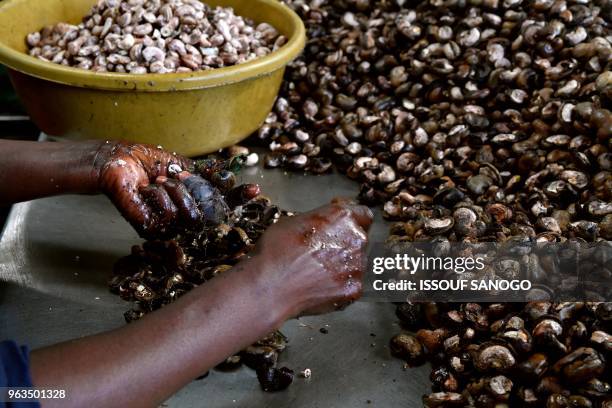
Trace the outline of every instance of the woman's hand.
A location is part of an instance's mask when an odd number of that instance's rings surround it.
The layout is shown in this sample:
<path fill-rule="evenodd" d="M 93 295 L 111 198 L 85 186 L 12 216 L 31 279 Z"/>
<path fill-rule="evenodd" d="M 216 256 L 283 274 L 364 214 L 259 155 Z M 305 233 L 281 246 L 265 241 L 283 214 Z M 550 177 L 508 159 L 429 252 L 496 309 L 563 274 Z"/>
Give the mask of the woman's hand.
<path fill-rule="evenodd" d="M 247 270 L 256 275 L 255 279 L 276 301 L 278 305 L 285 304 L 288 308 L 286 317 L 293 317 L 306 314 L 319 314 L 343 308 L 360 297 L 362 293 L 362 278 L 366 260 L 367 233 L 372 222 L 373 215 L 368 208 L 345 200 L 334 200 L 331 204 L 295 217 L 284 219 L 267 230 L 260 240 L 250 260 L 255 266 L 250 266 Z"/>
<path fill-rule="evenodd" d="M 223 197 L 210 181 L 189 172 L 195 164 L 189 159 L 166 152 L 161 147 L 123 142 L 86 141 L 82 142 L 32 142 L 0 140 L 0 206 L 62 194 L 96 194 L 102 192 L 108 195 L 124 216 L 143 237 L 160 238 L 178 230 L 199 228 L 204 223 L 217 223 L 227 212 L 227 206 Z M 230 198 L 246 201 L 259 193 L 257 186 L 251 185 L 239 197 L 235 197 L 240 191 L 228 191 Z M 168 227 L 177 227 L 174 231 Z"/>
<path fill-rule="evenodd" d="M 165 233 L 168 227 L 177 223 L 182 225 L 199 224 L 201 220 L 196 203 L 183 183 L 169 176 L 171 165 L 176 173 L 193 168 L 193 162 L 186 158 L 167 152 L 161 148 L 148 145 L 114 142 L 101 147 L 94 161 L 94 171 L 98 180 L 100 190 L 107 194 L 122 214 L 142 236 L 157 236 Z"/>
<path fill-rule="evenodd" d="M 344 201 L 335 201 L 330 205 L 296 217 L 288 218 L 269 228 L 260 240 L 253 256 L 181 297 L 175 302 L 128 325 L 113 331 L 71 341 L 34 351 L 31 355 L 32 378 L 37 387 L 66 390 L 68 398 L 60 402 L 44 401 L 48 406 L 75 407 L 96 407 L 117 406 L 146 407 L 157 406 L 192 380 L 282 325 L 286 319 L 300 314 L 321 313 L 345 306 L 360 296 L 368 229 L 372 221 L 370 209 Z"/>

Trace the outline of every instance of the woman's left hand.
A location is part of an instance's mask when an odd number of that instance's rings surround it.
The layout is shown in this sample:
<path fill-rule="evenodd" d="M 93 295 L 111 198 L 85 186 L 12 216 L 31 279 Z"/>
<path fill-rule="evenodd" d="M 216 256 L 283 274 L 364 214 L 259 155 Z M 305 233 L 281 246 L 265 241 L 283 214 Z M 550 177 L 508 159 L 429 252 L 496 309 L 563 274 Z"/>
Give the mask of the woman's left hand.
<path fill-rule="evenodd" d="M 111 142 L 101 146 L 94 162 L 94 171 L 98 181 L 100 190 L 108 196 L 123 215 L 140 234 L 146 237 L 164 234 L 168 227 L 177 223 L 187 225 L 201 221 L 196 202 L 187 190 L 184 184 L 171 176 L 176 173 L 192 169 L 194 164 L 192 160 L 168 152 L 159 147 L 148 145 L 123 142 Z"/>

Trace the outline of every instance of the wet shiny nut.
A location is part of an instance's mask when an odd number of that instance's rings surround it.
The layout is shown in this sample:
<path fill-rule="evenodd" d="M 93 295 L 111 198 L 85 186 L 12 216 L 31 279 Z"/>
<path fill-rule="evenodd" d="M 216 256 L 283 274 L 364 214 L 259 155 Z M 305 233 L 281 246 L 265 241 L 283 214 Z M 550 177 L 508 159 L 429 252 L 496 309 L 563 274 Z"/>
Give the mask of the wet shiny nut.
<path fill-rule="evenodd" d="M 257 369 L 257 376 L 262 389 L 267 392 L 275 392 L 284 390 L 293 382 L 294 372 L 286 367 L 277 368 L 271 367 Z"/>
<path fill-rule="evenodd" d="M 424 360 L 424 352 L 423 347 L 416 337 L 408 334 L 399 334 L 392 338 L 390 342 L 390 350 L 393 355 L 403 359 L 409 364 L 414 366 L 421 364 Z"/>
<path fill-rule="evenodd" d="M 474 361 L 475 367 L 481 371 L 486 371 L 491 369 L 503 371 L 511 368 L 515 365 L 516 360 L 509 348 L 501 345 L 493 344 L 486 344 L 481 346 Z"/>
<path fill-rule="evenodd" d="M 605 369 L 605 360 L 595 349 L 588 347 L 581 347 L 557 361 L 553 367 L 553 370 L 560 373 L 568 381 L 575 383 L 581 383 L 597 377 L 603 373 Z"/>

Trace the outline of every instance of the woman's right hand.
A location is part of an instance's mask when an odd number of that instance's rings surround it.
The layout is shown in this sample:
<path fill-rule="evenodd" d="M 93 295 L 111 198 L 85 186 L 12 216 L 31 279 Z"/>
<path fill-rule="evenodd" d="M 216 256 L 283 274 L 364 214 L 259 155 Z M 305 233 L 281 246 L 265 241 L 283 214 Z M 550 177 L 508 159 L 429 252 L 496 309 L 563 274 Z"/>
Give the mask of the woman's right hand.
<path fill-rule="evenodd" d="M 269 228 L 260 239 L 249 263 L 255 263 L 249 267 L 247 273 L 255 274 L 255 280 L 262 292 L 274 299 L 274 307 L 285 307 L 286 318 L 302 315 L 319 314 L 343 308 L 360 297 L 362 293 L 362 278 L 366 263 L 367 234 L 373 219 L 372 212 L 367 207 L 357 205 L 349 201 L 336 199 L 330 204 L 310 212 L 291 218 L 286 218 Z"/>
<path fill-rule="evenodd" d="M 157 406 L 195 378 L 282 325 L 286 319 L 300 315 L 327 312 L 345 306 L 360 296 L 368 229 L 373 219 L 369 209 L 342 200 L 314 211 L 283 220 L 269 228 L 259 241 L 257 250 L 250 257 L 226 272 L 182 296 L 175 302 L 133 323 L 113 331 L 66 342 L 31 352 L 31 367 L 34 384 L 39 387 L 66 389 L 69 398 L 55 405 L 49 400 L 49 406 L 73 407 L 140 406 Z M 149 390 L 143 394 L 134 393 L 135 389 Z"/>

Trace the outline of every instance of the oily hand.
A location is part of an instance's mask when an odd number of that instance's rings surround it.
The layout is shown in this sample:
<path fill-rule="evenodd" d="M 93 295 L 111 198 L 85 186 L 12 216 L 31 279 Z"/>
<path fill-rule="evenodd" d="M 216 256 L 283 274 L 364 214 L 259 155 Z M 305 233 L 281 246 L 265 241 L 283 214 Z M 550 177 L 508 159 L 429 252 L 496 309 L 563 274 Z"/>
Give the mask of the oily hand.
<path fill-rule="evenodd" d="M 201 216 L 197 204 L 183 183 L 178 180 L 169 177 L 169 167 L 173 165 L 185 170 L 193 168 L 193 162 L 186 158 L 169 153 L 160 148 L 148 145 L 120 142 L 107 146 L 103 146 L 96 160 L 95 169 L 101 190 L 107 194 L 123 215 L 143 237 L 159 237 L 167 233 L 169 227 L 175 225 L 194 225 L 201 222 Z"/>
<path fill-rule="evenodd" d="M 334 200 L 331 204 L 301 215 L 283 220 L 269 228 L 259 241 L 252 260 L 257 263 L 258 282 L 270 288 L 269 292 L 279 297 L 279 302 L 289 303 L 288 316 L 319 314 L 343 308 L 360 297 L 362 293 L 362 279 L 366 259 L 367 233 L 372 222 L 372 213 L 367 207 L 359 206 L 344 200 Z"/>

